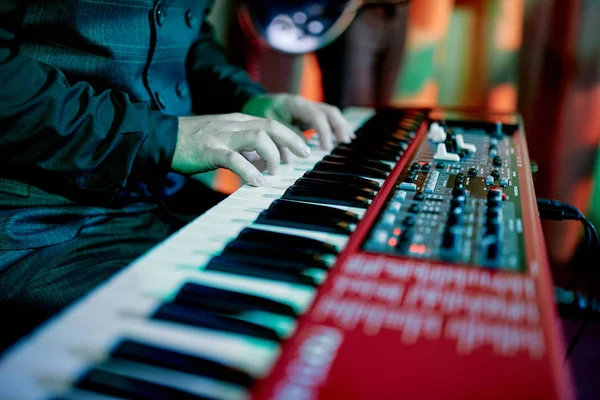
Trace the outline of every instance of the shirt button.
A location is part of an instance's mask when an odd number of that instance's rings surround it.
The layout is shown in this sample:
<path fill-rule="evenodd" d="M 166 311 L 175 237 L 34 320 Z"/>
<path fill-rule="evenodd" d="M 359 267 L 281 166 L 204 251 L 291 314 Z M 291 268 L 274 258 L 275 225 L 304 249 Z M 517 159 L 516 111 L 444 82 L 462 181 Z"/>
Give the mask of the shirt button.
<path fill-rule="evenodd" d="M 164 22 L 165 14 L 166 14 L 162 4 L 158 6 L 156 10 L 156 20 L 159 26 L 162 26 Z"/>
<path fill-rule="evenodd" d="M 191 28 L 195 26 L 197 21 L 197 19 L 195 15 L 191 10 L 187 10 L 185 14 L 185 19 L 188 26 L 189 27 Z"/>
<path fill-rule="evenodd" d="M 162 109 L 166 108 L 165 107 L 162 97 L 160 94 L 161 93 L 156 92 L 155 95 L 156 101 L 158 106 Z"/>
<path fill-rule="evenodd" d="M 187 96 L 189 91 L 187 85 L 183 82 L 179 82 L 176 86 L 176 91 L 177 95 L 181 98 L 183 98 Z"/>

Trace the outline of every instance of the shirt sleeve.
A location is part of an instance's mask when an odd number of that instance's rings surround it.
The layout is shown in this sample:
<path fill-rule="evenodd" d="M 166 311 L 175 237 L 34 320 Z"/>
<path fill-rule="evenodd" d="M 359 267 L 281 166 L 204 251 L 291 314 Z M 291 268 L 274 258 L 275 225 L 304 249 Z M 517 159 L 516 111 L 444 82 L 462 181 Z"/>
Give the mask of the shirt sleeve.
<path fill-rule="evenodd" d="M 51 182 L 75 191 L 116 192 L 124 188 L 130 179 L 145 181 L 165 176 L 169 172 L 177 137 L 177 118 L 151 109 L 148 105 L 132 102 L 126 93 L 116 90 L 108 90 L 98 93 L 86 82 L 69 83 L 63 73 L 55 67 L 38 61 L 19 50 L 16 29 L 11 29 L 12 21 L 18 20 L 15 15 L 16 6 L 11 9 L 10 2 L 0 7 L 0 75 L 3 81 L 0 87 L 0 169 L 2 175 L 11 174 L 33 180 Z"/>
<path fill-rule="evenodd" d="M 200 36 L 191 49 L 188 58 L 188 80 L 191 87 L 194 113 L 201 114 L 239 112 L 247 100 L 257 95 L 266 94 L 266 89 L 260 84 L 252 80 L 245 70 L 231 63 L 226 56 L 224 50 L 214 39 L 213 28 L 209 21 L 204 20 Z"/>

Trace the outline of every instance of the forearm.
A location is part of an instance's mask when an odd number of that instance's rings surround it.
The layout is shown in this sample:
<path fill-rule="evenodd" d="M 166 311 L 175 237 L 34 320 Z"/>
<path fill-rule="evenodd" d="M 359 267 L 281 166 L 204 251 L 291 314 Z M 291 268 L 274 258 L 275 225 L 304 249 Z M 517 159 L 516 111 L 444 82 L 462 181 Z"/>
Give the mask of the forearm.
<path fill-rule="evenodd" d="M 97 94 L 89 84 L 81 82 L 71 85 L 59 70 L 49 65 L 38 62 L 18 49 L 5 45 L 0 45 L 0 75 L 6 79 L 0 90 L 0 164 L 4 172 L 19 171 L 20 175 L 48 179 L 76 190 L 114 192 L 123 189 L 129 179 L 150 179 L 168 172 L 176 143 L 177 119 L 152 110 L 147 105 L 132 103 L 127 94 L 116 90 L 107 90 Z"/>

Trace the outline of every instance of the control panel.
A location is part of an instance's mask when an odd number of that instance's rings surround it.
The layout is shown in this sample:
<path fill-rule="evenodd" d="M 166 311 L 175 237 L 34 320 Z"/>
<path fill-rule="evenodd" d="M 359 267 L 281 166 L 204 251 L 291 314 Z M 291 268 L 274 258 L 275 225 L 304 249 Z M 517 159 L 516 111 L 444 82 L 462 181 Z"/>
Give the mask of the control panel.
<path fill-rule="evenodd" d="M 517 125 L 500 121 L 474 124 L 468 120 L 428 118 L 428 135 L 424 135 L 397 180 L 363 245 L 364 251 L 443 261 L 463 265 L 518 271 L 525 270 L 525 257 L 523 249 L 523 232 L 517 172 L 518 156 L 515 152 L 512 135 Z"/>

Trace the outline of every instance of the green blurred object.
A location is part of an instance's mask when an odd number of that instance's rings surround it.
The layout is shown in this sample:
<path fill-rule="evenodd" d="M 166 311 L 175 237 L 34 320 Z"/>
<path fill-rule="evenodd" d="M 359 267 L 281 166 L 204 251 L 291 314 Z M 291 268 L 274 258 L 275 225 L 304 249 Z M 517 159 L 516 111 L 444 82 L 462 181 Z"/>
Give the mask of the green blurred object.
<path fill-rule="evenodd" d="M 431 45 L 407 52 L 403 68 L 403 72 L 400 76 L 397 82 L 396 91 L 398 95 L 414 95 L 420 92 L 428 81 L 430 81 L 435 75 L 435 67 L 434 58 L 436 47 L 436 43 Z"/>

